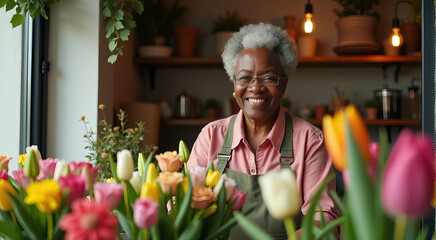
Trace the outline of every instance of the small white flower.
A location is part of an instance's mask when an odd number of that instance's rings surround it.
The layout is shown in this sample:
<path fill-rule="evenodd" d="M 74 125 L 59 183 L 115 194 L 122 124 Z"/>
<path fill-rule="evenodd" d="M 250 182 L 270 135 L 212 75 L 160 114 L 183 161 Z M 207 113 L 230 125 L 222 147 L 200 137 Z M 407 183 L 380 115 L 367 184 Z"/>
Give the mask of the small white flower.
<path fill-rule="evenodd" d="M 117 175 L 120 180 L 125 181 L 129 181 L 131 178 L 134 170 L 133 159 L 133 158 L 130 151 L 125 149 L 123 150 L 118 152 L 117 155 Z"/>

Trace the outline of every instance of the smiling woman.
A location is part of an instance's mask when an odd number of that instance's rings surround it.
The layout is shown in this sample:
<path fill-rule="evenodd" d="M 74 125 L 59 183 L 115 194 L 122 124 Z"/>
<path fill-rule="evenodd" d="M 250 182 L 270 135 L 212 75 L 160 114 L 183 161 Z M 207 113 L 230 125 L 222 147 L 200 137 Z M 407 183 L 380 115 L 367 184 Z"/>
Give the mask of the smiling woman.
<path fill-rule="evenodd" d="M 299 230 L 302 214 L 306 214 L 314 193 L 329 174 L 333 174 L 331 160 L 328 156 L 325 148 L 323 135 L 320 130 L 301 119 L 287 114 L 280 106 L 281 100 L 284 95 L 287 85 L 292 83 L 291 77 L 297 64 L 297 57 L 292 44 L 284 31 L 272 25 L 260 23 L 261 24 L 244 26 L 228 41 L 222 54 L 225 69 L 234 87 L 234 97 L 241 110 L 234 116 L 212 122 L 202 129 L 193 147 L 188 166 L 198 165 L 207 167 L 211 161 L 219 172 L 225 173 L 236 181 L 238 187 L 247 193 L 247 201 L 243 208 L 248 209 L 255 208 L 247 217 L 267 232 L 271 236 L 278 239 L 288 239 L 283 221 L 276 219 L 269 214 L 262 199 L 258 181 L 259 176 L 271 171 L 276 171 L 280 169 L 287 169 L 295 173 L 297 187 L 300 195 L 296 198 L 300 201 L 301 207 L 292 219 Z M 315 216 L 315 220 L 321 220 L 321 213 L 328 222 L 338 217 L 339 212 L 328 192 L 335 190 L 335 186 L 332 182 L 322 196 L 320 204 L 322 212 Z M 230 239 L 245 239 L 249 237 L 237 226 L 230 232 Z"/>

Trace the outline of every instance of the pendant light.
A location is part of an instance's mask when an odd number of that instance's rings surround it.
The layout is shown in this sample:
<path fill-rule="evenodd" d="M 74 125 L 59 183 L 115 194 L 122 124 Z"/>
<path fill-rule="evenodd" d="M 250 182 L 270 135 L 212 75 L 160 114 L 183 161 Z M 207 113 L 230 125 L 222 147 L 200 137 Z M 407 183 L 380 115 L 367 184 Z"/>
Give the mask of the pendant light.
<path fill-rule="evenodd" d="M 303 29 L 305 33 L 312 33 L 314 29 L 315 25 L 315 23 L 313 17 L 313 7 L 309 0 L 308 1 L 308 2 L 305 6 L 305 19 L 303 23 Z"/>

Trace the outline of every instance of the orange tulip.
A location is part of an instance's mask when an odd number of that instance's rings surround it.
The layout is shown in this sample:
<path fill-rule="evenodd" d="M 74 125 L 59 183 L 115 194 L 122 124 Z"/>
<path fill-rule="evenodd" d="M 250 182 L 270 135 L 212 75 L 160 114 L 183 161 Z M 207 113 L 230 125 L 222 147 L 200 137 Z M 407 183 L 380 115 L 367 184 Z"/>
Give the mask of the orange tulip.
<path fill-rule="evenodd" d="M 346 137 L 347 131 L 347 123 L 348 125 L 353 137 L 357 144 L 360 152 L 367 163 L 371 162 L 371 157 L 369 149 L 370 140 L 369 135 L 364 122 L 355 106 L 350 104 L 346 108 L 336 112 L 334 116 L 326 115 L 323 119 L 323 126 L 325 138 L 325 142 L 328 153 L 332 157 L 334 166 L 339 170 L 342 171 L 347 167 Z"/>

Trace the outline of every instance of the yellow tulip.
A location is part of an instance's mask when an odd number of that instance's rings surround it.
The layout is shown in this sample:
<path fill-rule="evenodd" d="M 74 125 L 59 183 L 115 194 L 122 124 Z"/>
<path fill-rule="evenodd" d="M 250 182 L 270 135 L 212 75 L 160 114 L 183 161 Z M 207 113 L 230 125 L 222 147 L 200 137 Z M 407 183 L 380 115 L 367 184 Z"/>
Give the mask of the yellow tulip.
<path fill-rule="evenodd" d="M 0 210 L 5 211 L 10 211 L 12 208 L 12 202 L 8 194 L 9 193 L 15 196 L 17 196 L 17 194 L 15 190 L 9 182 L 3 179 L 0 179 Z"/>
<path fill-rule="evenodd" d="M 157 172 L 156 167 L 154 163 L 149 163 L 148 168 L 147 166 L 146 179 L 146 183 L 154 183 L 157 178 Z"/>
<path fill-rule="evenodd" d="M 209 171 L 206 178 L 206 185 L 212 187 L 214 187 L 218 182 L 221 176 L 220 172 L 219 171 L 215 171 L 209 170 Z"/>
<path fill-rule="evenodd" d="M 355 140 L 360 152 L 367 163 L 369 163 L 371 156 L 369 150 L 369 146 L 370 142 L 368 133 L 364 122 L 354 105 L 349 104 L 346 108 L 336 112 L 333 117 L 329 115 L 324 116 L 323 121 L 323 127 L 326 147 L 333 160 L 333 163 L 337 169 L 341 171 L 347 167 L 346 155 L 347 157 L 346 148 L 346 139 L 347 129 L 346 123 L 348 123 L 353 137 Z"/>
<path fill-rule="evenodd" d="M 182 182 L 182 186 L 185 193 L 187 192 L 189 184 L 189 179 L 186 177 L 185 176 Z"/>
<path fill-rule="evenodd" d="M 29 205 L 31 204 L 35 204 L 40 212 L 45 213 L 52 213 L 56 211 L 60 206 L 62 198 L 61 188 L 59 184 L 54 180 L 50 179 L 46 179 L 40 182 L 34 182 L 28 185 L 27 190 L 28 195 L 25 197 L 24 202 Z"/>
<path fill-rule="evenodd" d="M 142 199 L 148 198 L 155 201 L 159 201 L 159 191 L 157 185 L 154 183 L 147 183 L 147 182 L 143 184 L 141 189 L 140 198 L 144 198 Z"/>
<path fill-rule="evenodd" d="M 216 212 L 217 208 L 217 204 L 213 204 L 209 210 L 205 215 L 204 217 L 207 217 L 211 215 Z"/>

